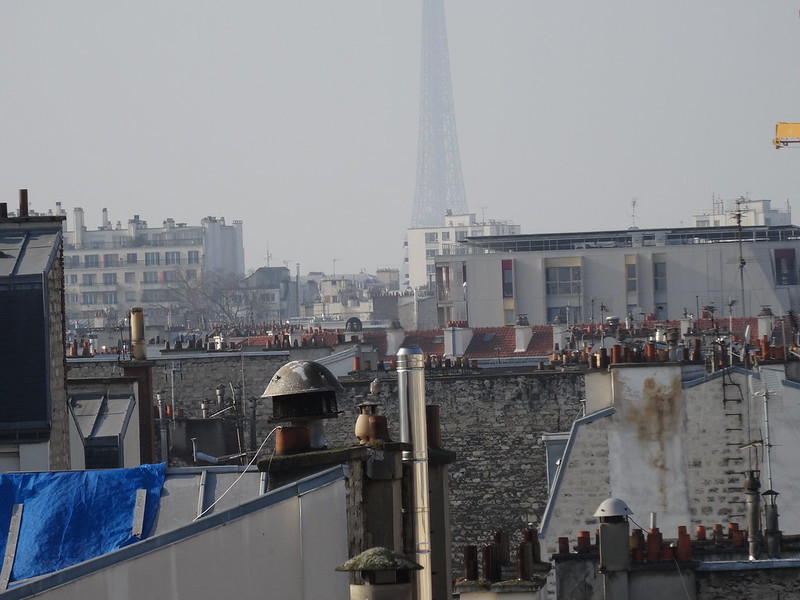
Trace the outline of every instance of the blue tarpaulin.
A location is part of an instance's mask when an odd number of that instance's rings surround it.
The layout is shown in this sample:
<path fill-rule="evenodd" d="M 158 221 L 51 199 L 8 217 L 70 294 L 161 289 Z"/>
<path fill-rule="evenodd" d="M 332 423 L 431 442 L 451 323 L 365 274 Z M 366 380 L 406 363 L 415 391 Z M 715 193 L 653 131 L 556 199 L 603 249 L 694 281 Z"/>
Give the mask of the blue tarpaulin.
<path fill-rule="evenodd" d="M 0 548 L 6 548 L 14 505 L 23 504 L 22 517 L 11 581 L 17 581 L 52 572 L 107 553 L 145 538 L 149 533 L 157 512 L 165 475 L 165 463 L 144 465 L 135 468 L 49 473 L 0 474 Z M 141 539 L 133 535 L 134 513 L 138 489 L 146 489 L 146 499 Z"/>

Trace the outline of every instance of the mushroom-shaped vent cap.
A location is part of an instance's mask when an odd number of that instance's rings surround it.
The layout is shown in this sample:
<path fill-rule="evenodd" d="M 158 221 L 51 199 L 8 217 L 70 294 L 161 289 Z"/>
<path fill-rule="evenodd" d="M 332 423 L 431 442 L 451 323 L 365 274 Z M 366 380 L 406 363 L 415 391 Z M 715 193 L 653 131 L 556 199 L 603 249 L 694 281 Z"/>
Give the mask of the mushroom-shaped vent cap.
<path fill-rule="evenodd" d="M 335 376 L 324 366 L 313 361 L 298 360 L 289 362 L 281 367 L 271 379 L 262 397 L 275 397 L 291 395 L 327 392 L 342 392 L 343 388 Z"/>
<path fill-rule="evenodd" d="M 620 499 L 612 497 L 605 500 L 599 505 L 594 515 L 596 517 L 610 517 L 634 515 L 633 511 L 629 508 L 625 502 Z"/>
<path fill-rule="evenodd" d="M 423 569 L 420 565 L 408 559 L 403 555 L 384 547 L 373 547 L 350 559 L 335 569 L 337 571 L 406 571 Z"/>

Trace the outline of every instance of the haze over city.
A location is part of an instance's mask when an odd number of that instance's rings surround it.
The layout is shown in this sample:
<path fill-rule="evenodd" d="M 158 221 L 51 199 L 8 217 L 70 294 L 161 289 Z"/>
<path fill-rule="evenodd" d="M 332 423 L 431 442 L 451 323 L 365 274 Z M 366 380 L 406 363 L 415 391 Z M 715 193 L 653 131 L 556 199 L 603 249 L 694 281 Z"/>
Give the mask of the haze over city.
<path fill-rule="evenodd" d="M 206 215 L 244 221 L 246 267 L 300 263 L 301 269 L 345 273 L 399 265 L 414 197 L 420 69 L 420 2 L 399 1 L 207 2 L 27 2 L 14 0 L 0 3 L 0 129 L 0 191 L 13 207 L 17 188 L 29 188 L 32 210 L 84 207 L 88 227 L 98 227 L 103 206 L 114 223 L 138 214 L 154 226 L 168 217 L 195 225 Z M 529 233 L 689 225 L 689 215 L 711 206 L 712 196 L 770 198 L 777 207 L 798 199 L 800 153 L 793 149 L 777 151 L 770 144 L 776 121 L 800 121 L 800 82 L 795 74 L 800 45 L 799 3 L 755 3 L 736 0 L 595 3 L 582 0 L 567 4 L 506 0 L 500 3 L 463 0 L 445 2 L 456 118 L 467 202 L 479 219 L 512 220 Z"/>

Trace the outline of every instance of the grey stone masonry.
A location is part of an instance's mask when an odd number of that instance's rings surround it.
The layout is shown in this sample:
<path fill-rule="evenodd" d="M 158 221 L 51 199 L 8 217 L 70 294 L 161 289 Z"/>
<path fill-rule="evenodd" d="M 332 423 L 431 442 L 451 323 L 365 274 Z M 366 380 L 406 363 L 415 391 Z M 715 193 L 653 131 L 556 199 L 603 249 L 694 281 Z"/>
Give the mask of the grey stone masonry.
<path fill-rule="evenodd" d="M 492 541 L 492 532 L 503 529 L 510 533 L 513 548 L 521 539 L 522 531 L 531 521 L 539 522 L 548 498 L 545 450 L 539 439 L 543 432 L 568 431 L 581 409 L 584 385 L 582 373 L 529 372 L 488 370 L 477 374 L 452 376 L 438 375 L 433 371 L 426 373 L 426 403 L 440 405 L 442 447 L 456 453 L 456 460 L 449 468 L 451 522 L 455 577 L 461 577 L 463 544 L 486 544 Z M 347 393 L 339 402 L 340 418 L 325 423 L 328 440 L 332 445 L 357 443 L 354 426 L 358 410 L 355 405 L 368 398 L 369 380 L 344 383 Z M 379 400 L 381 413 L 388 416 L 390 436 L 399 440 L 397 387 L 394 373 L 387 373 Z"/>

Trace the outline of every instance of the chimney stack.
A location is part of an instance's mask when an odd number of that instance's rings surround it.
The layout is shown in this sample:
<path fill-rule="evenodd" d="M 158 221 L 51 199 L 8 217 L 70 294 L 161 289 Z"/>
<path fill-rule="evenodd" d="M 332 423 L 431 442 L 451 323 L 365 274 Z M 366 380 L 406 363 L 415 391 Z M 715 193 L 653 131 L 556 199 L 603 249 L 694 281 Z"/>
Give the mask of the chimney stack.
<path fill-rule="evenodd" d="M 29 217 L 28 202 L 28 189 L 20 189 L 19 194 L 19 217 Z"/>

